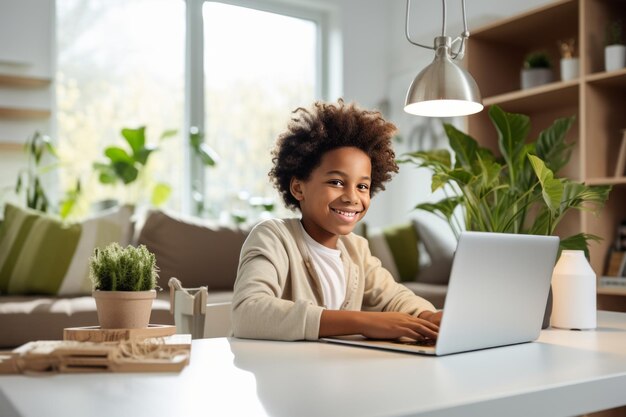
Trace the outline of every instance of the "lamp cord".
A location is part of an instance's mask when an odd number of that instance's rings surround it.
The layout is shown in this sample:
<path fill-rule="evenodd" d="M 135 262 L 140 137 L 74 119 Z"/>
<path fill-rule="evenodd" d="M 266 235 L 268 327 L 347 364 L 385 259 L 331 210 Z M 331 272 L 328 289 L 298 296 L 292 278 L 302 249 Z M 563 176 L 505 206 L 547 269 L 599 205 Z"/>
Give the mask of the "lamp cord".
<path fill-rule="evenodd" d="M 463 26 L 464 30 L 460 37 L 454 39 L 453 43 L 460 39 L 461 43 L 458 51 L 450 54 L 452 59 L 462 59 L 465 51 L 465 42 L 470 36 L 467 25 L 466 12 L 465 0 L 462 0 L 462 10 Z M 413 41 L 410 37 L 409 28 L 410 0 L 407 0 L 406 5 L 405 35 L 409 43 L 427 49 L 435 50 L 435 46 L 430 46 Z M 446 10 L 446 1 L 442 0 L 442 8 L 443 12 L 441 36 L 445 36 L 447 15 Z"/>

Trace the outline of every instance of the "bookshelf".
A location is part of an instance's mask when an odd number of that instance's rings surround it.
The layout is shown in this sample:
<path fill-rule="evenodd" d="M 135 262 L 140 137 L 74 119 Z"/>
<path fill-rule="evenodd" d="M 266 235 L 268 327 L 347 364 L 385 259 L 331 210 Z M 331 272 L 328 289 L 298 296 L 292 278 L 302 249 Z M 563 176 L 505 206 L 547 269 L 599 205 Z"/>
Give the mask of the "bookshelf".
<path fill-rule="evenodd" d="M 626 2 L 611 0 L 561 0 L 510 18 L 503 19 L 473 31 L 468 44 L 467 63 L 468 69 L 480 87 L 486 107 L 497 104 L 507 111 L 530 115 L 532 126 L 529 137 L 534 138 L 557 118 L 574 115 L 577 119 L 568 135 L 568 140 L 576 142 L 570 163 L 559 174 L 588 184 L 613 186 L 608 202 L 598 217 L 586 212 L 570 212 L 559 226 L 558 234 L 567 235 L 582 232 L 598 235 L 604 240 L 590 245 L 591 264 L 598 277 L 604 274 L 611 245 L 614 241 L 617 227 L 626 217 L 626 177 L 614 177 L 623 130 L 626 126 L 624 111 L 626 104 L 626 69 L 604 72 L 604 53 L 603 36 L 606 24 L 614 18 L 626 19 Z M 525 90 L 520 90 L 520 71 L 525 54 L 536 50 L 547 51 L 553 64 L 555 82 Z M 559 54 L 558 41 L 574 37 L 580 68 L 578 80 L 560 81 Z M 486 111 L 468 117 L 468 133 L 483 145 L 498 153 L 496 133 Z M 600 308 L 626 311 L 626 292 L 598 289 L 598 304 Z"/>

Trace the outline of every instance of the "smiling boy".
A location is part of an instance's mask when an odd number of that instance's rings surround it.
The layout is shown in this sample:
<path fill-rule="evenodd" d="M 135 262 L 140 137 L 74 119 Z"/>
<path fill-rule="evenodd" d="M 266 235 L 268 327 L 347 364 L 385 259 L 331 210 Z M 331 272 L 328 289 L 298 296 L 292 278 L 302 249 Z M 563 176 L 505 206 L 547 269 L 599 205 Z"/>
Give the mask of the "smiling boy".
<path fill-rule="evenodd" d="M 390 141 L 397 129 L 377 112 L 362 110 L 354 104 L 346 104 L 341 100 L 337 103 L 315 103 L 312 109 L 297 109 L 287 131 L 280 136 L 273 152 L 273 167 L 269 174 L 287 206 L 300 211 L 302 219 L 271 219 L 257 225 L 251 232 L 242 248 L 233 301 L 233 333 L 235 337 L 283 340 L 315 340 L 321 337 L 361 333 L 365 337 L 387 339 L 406 338 L 417 340 L 436 338 L 441 315 L 433 305 L 393 280 L 392 276 L 369 251 L 367 240 L 352 233 L 356 225 L 366 214 L 372 194 L 384 189 L 384 185 L 398 169 Z"/>

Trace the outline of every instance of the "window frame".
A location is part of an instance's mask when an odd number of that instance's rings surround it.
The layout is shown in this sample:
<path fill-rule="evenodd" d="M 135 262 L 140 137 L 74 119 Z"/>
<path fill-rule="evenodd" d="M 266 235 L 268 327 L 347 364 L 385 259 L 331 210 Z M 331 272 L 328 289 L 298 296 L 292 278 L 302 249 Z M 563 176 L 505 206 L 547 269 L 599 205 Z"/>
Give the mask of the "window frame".
<path fill-rule="evenodd" d="M 318 99 L 326 100 L 330 97 L 331 75 L 331 30 L 333 14 L 331 10 L 324 9 L 316 5 L 297 2 L 288 3 L 275 0 L 185 0 L 186 5 L 185 97 L 184 146 L 184 158 L 186 170 L 183 176 L 183 184 L 181 208 L 184 213 L 198 215 L 195 209 L 194 198 L 194 192 L 204 193 L 206 178 L 206 170 L 199 158 L 195 155 L 187 139 L 193 128 L 205 133 L 204 72 L 204 54 L 192 53 L 194 51 L 204 51 L 204 34 L 203 7 L 205 3 L 220 3 L 268 12 L 311 21 L 315 22 L 317 29 L 317 38 L 315 95 Z"/>

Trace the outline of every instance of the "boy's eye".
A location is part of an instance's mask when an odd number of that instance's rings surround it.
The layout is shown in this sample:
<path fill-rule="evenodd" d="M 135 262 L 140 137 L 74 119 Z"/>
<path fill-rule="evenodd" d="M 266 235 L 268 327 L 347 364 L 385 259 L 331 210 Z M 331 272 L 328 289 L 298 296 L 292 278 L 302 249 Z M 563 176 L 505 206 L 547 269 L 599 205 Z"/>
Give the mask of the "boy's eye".
<path fill-rule="evenodd" d="M 370 188 L 368 184 L 359 184 L 358 187 L 360 190 L 369 190 L 369 188 Z"/>
<path fill-rule="evenodd" d="M 332 185 L 339 186 L 343 185 L 343 181 L 339 180 L 331 180 L 327 182 Z"/>

